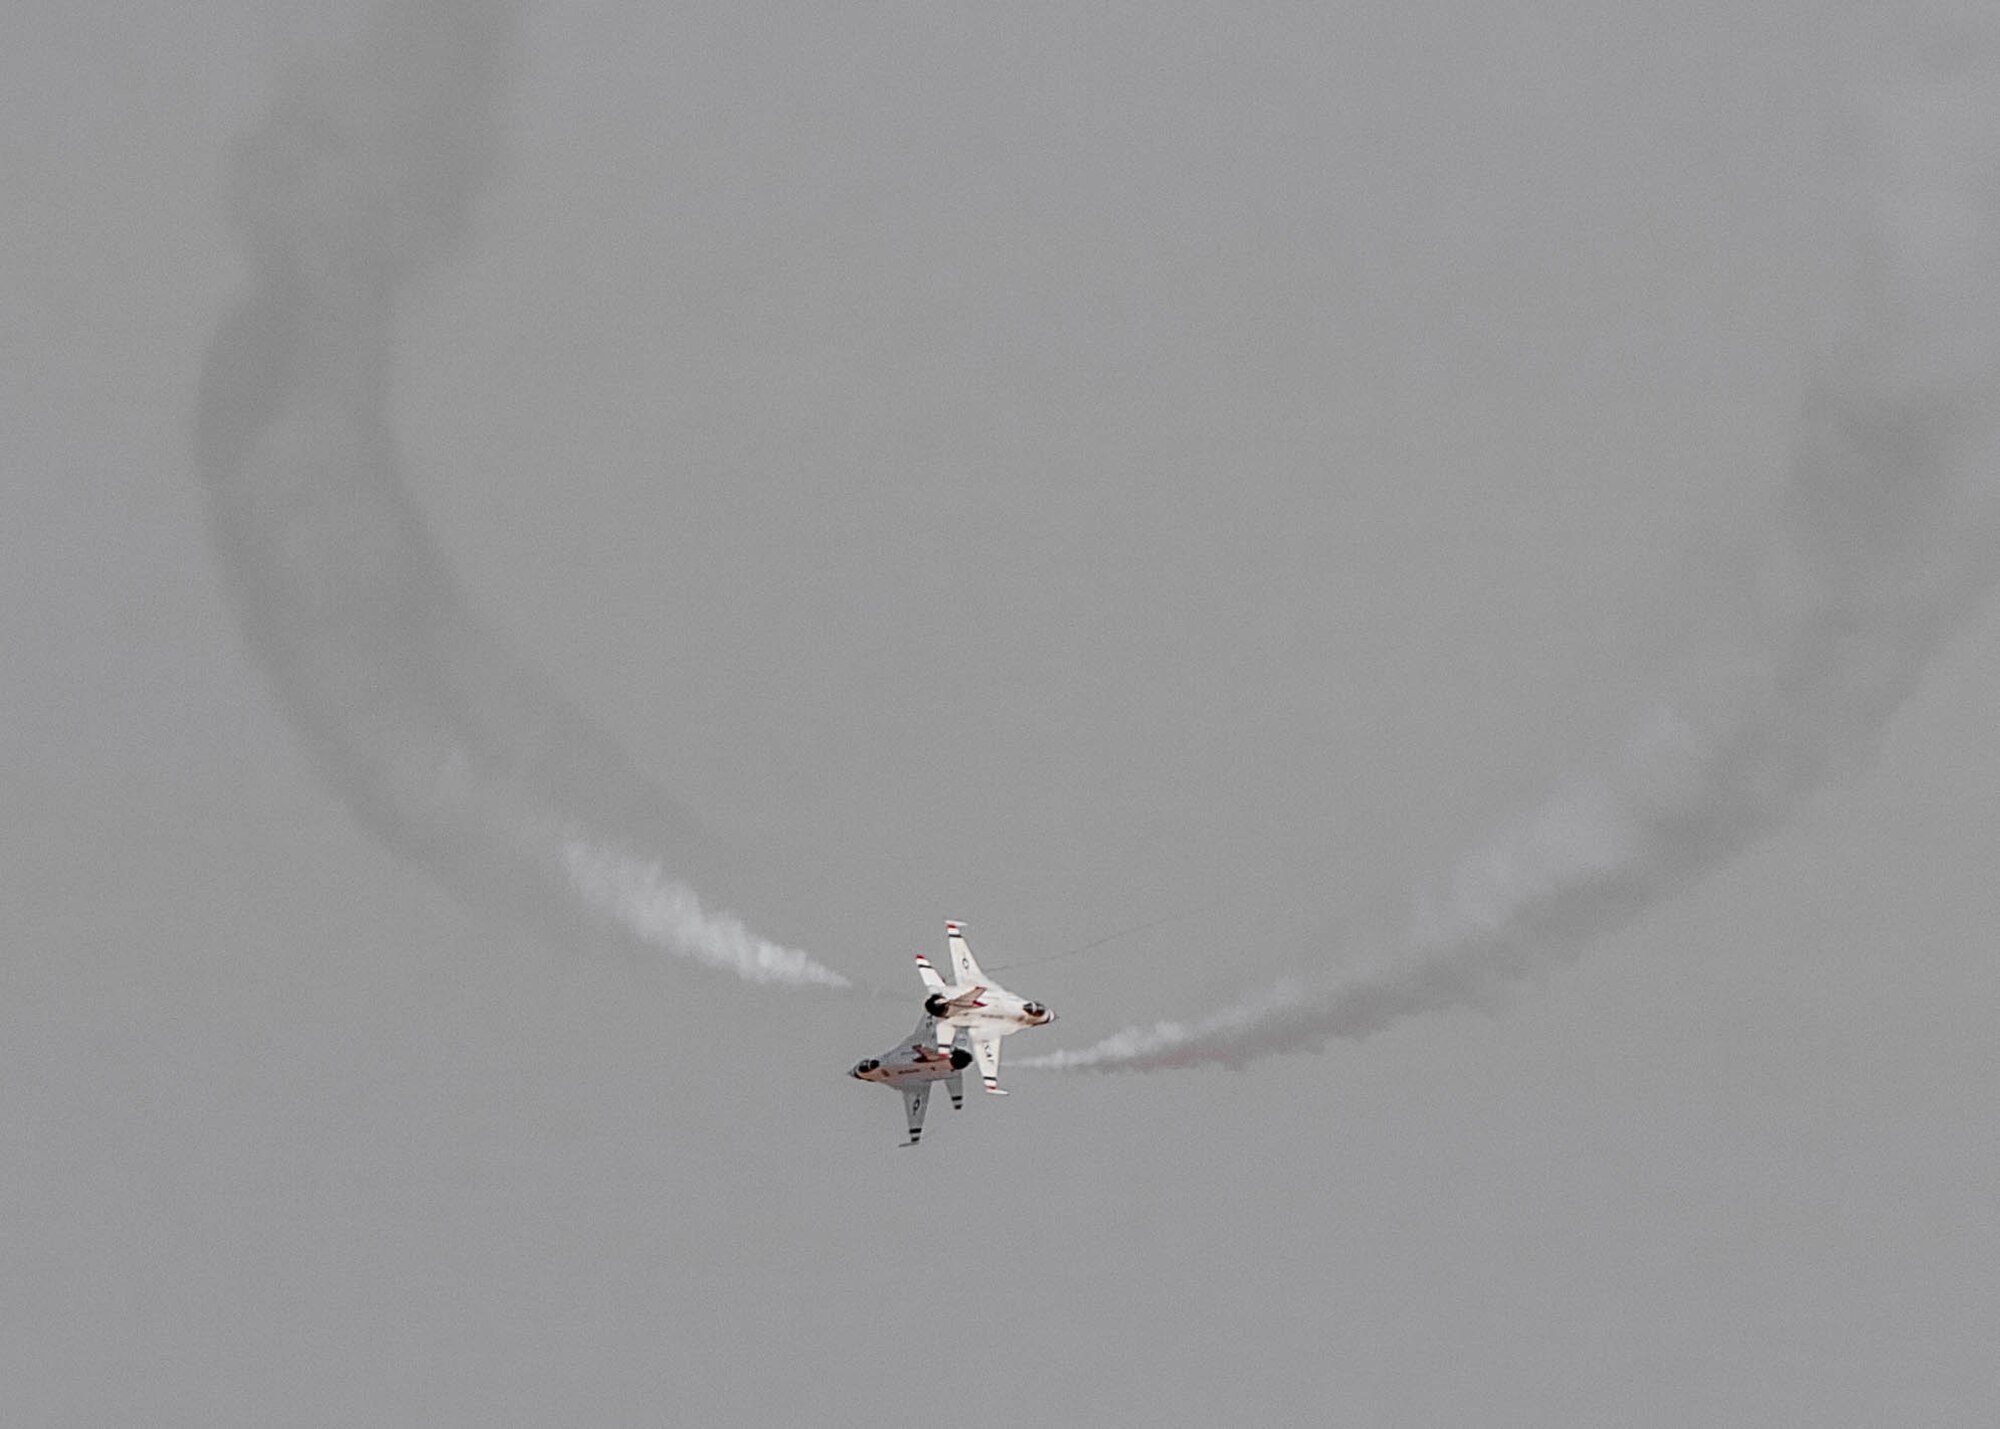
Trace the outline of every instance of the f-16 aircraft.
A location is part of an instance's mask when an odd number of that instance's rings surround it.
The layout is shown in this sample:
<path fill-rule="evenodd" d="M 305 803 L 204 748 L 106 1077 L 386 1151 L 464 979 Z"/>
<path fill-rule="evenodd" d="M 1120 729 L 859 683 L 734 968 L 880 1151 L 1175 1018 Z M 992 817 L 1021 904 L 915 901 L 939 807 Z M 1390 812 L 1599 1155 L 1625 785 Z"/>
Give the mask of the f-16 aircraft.
<path fill-rule="evenodd" d="M 959 1028 L 966 1029 L 973 1057 L 979 1064 L 986 1093 L 1007 1095 L 998 1085 L 1001 1039 L 1023 1028 L 1044 1025 L 1055 1020 L 1055 1015 L 1039 1002 L 1022 1000 L 997 985 L 977 966 L 958 922 L 946 922 L 947 949 L 955 981 L 948 985 L 924 954 L 915 955 L 919 973 L 930 993 L 923 1005 L 927 1014 L 935 1018 L 939 1047 L 949 1049 Z"/>
<path fill-rule="evenodd" d="M 946 1032 L 939 1041 L 935 1018 L 925 1011 L 911 1035 L 903 1043 L 878 1057 L 862 1060 L 849 1072 L 853 1078 L 896 1087 L 902 1094 L 905 1104 L 909 1138 L 902 1146 L 918 1145 L 932 1085 L 944 1080 L 954 1109 L 963 1108 L 963 1070 L 973 1059 L 969 1051 L 951 1046 L 955 1034 Z"/>

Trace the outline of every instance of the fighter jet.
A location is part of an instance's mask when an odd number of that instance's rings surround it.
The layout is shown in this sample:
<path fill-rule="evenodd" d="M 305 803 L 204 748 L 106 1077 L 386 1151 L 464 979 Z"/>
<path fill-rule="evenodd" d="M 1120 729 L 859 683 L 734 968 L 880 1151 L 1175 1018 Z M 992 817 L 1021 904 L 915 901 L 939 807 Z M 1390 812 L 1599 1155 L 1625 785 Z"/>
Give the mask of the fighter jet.
<path fill-rule="evenodd" d="M 924 954 L 915 955 L 919 974 L 929 992 L 923 1008 L 935 1018 L 940 1048 L 950 1048 L 958 1029 L 965 1029 L 981 1072 L 986 1093 L 1007 1095 L 998 1085 L 1001 1039 L 1025 1027 L 1044 1025 L 1055 1020 L 1055 1015 L 1039 1002 L 1022 1000 L 997 985 L 977 966 L 958 922 L 946 922 L 947 949 L 955 981 L 948 985 Z"/>
<path fill-rule="evenodd" d="M 901 1145 L 914 1147 L 919 1141 L 932 1084 L 944 1080 L 955 1111 L 963 1106 L 963 1069 L 973 1061 L 971 1053 L 951 1045 L 956 1034 L 947 1032 L 939 1040 L 935 1018 L 925 1011 L 912 1034 L 896 1048 L 858 1063 L 849 1071 L 853 1078 L 896 1087 L 902 1094 L 905 1103 L 909 1140 Z"/>

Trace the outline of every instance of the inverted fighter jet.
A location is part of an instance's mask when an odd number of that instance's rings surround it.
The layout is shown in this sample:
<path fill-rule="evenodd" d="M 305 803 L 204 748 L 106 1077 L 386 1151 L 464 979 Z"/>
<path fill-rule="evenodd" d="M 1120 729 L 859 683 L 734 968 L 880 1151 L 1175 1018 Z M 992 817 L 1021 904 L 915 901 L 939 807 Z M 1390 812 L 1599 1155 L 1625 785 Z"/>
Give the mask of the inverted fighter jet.
<path fill-rule="evenodd" d="M 945 1033 L 939 1042 L 935 1018 L 925 1011 L 912 1034 L 896 1048 L 856 1064 L 849 1075 L 857 1079 L 897 1087 L 905 1102 L 909 1139 L 903 1146 L 918 1145 L 932 1084 L 944 1080 L 954 1109 L 963 1108 L 963 1070 L 973 1059 L 969 1051 L 951 1046 L 955 1033 Z"/>
<path fill-rule="evenodd" d="M 979 1064 L 986 1093 L 1006 1095 L 998 1084 L 1001 1039 L 1023 1028 L 1044 1025 L 1055 1020 L 1055 1015 L 1039 1002 L 1022 1000 L 997 985 L 977 966 L 958 922 L 946 922 L 947 951 L 955 980 L 948 985 L 924 953 L 915 955 L 918 971 L 929 993 L 923 1008 L 935 1019 L 939 1048 L 950 1049 L 959 1028 L 967 1032 L 972 1054 Z"/>

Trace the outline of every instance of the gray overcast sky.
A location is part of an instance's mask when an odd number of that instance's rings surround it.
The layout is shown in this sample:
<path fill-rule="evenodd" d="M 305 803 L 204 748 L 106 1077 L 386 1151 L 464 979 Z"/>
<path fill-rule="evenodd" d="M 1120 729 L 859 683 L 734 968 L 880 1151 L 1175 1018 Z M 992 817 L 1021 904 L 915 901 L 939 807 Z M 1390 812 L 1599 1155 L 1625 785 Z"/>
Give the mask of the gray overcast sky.
<path fill-rule="evenodd" d="M 0 547 L 0 840 L 0 1407 L 30 1424 L 1148 1423 L 1984 1425 L 2000 1395 L 1996 887 L 1995 615 L 1948 644 L 1867 769 L 1720 872 L 1489 1015 L 1450 1014 L 1243 1071 L 1080 1079 L 1018 1073 L 1012 1099 L 933 1111 L 924 1147 L 898 1153 L 895 1099 L 840 1074 L 908 1029 L 910 1008 L 756 990 L 685 964 L 561 948 L 468 910 L 365 834 L 304 756 L 231 616 L 188 453 L 197 372 L 246 272 L 220 196 L 231 150 L 296 59 L 360 30 L 364 9 L 197 2 L 154 13 L 98 4 L 19 4 L 0 30 L 0 381 L 14 452 Z M 504 157 L 462 254 L 403 296 L 393 410 L 412 490 L 476 608 L 713 831 L 727 901 L 764 934 L 892 987 L 955 915 L 989 964 L 1032 958 L 1221 895 L 1227 906 L 1017 979 L 1064 1016 L 1008 1050 L 1074 1045 L 1341 958 L 1503 814 L 1610 745 L 1717 619 L 1703 552 L 1779 483 L 1841 248 L 1838 53 L 1866 56 L 1889 37 L 1860 5 L 1756 3 L 1716 20 L 1640 6 L 1233 7 L 1229 6 L 530 6 L 504 115 Z"/>

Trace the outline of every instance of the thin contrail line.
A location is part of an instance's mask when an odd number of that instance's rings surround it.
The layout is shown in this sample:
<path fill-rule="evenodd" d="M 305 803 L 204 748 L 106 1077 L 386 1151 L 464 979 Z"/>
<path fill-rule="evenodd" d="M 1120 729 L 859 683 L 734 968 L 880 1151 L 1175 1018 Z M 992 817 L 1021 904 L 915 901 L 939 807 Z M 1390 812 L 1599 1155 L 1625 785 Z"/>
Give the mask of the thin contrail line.
<path fill-rule="evenodd" d="M 1059 952 L 1028 959 L 994 965 L 987 970 L 997 972 L 1032 967 L 1077 956 L 1129 938 L 1211 912 L 1240 901 L 1237 895 L 1221 895 L 1196 906 L 1184 908 L 1135 926 L 1127 926 L 1096 940 Z"/>

